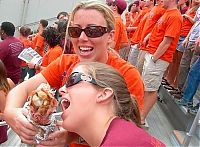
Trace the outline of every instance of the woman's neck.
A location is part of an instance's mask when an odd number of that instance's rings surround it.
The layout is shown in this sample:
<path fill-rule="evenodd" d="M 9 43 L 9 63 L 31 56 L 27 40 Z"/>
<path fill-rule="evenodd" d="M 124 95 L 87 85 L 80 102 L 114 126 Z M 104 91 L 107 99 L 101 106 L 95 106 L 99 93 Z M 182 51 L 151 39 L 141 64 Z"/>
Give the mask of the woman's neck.
<path fill-rule="evenodd" d="M 80 134 L 80 136 L 82 136 L 85 141 L 91 146 L 100 146 L 103 140 L 110 125 L 110 124 L 112 121 L 116 116 L 107 116 L 104 120 L 101 118 L 104 118 L 99 116 L 98 118 L 96 117 L 98 119 L 93 119 L 96 121 L 89 121 L 91 122 L 89 126 L 89 124 L 86 125 L 89 127 L 85 128 L 84 126 L 84 130 Z"/>

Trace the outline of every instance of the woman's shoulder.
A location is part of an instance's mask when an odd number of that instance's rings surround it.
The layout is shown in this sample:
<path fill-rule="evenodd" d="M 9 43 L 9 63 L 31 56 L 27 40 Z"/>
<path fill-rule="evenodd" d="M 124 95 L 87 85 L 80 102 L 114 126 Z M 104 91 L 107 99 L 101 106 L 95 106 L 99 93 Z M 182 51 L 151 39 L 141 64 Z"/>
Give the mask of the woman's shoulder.
<path fill-rule="evenodd" d="M 139 146 L 153 146 L 152 142 L 151 142 L 153 137 L 152 137 L 144 130 L 138 127 L 132 122 L 130 122 L 120 118 L 115 118 L 111 123 L 109 127 L 102 143 L 101 146 Z"/>

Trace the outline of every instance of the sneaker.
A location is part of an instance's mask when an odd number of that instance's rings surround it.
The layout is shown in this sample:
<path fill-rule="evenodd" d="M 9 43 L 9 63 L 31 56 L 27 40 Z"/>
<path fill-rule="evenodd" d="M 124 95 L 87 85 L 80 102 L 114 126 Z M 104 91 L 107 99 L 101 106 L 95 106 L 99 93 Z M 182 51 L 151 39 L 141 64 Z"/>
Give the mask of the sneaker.
<path fill-rule="evenodd" d="M 180 93 L 175 94 L 177 93 L 173 94 L 172 95 L 175 100 L 179 100 L 182 99 L 183 95 Z"/>
<path fill-rule="evenodd" d="M 192 102 L 188 102 L 186 101 L 182 98 L 183 99 L 176 100 L 176 103 L 179 105 L 189 107 L 187 108 L 193 107 L 193 103 Z"/>
<path fill-rule="evenodd" d="M 196 115 L 198 111 L 199 107 L 199 102 L 196 106 L 192 107 L 189 108 L 188 111 L 190 114 Z"/>

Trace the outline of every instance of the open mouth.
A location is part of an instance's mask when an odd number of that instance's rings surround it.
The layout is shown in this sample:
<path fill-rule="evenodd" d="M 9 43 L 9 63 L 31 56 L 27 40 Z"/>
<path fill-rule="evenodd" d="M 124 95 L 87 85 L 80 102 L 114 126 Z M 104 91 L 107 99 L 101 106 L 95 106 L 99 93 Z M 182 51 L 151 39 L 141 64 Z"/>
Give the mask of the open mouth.
<path fill-rule="evenodd" d="M 64 112 L 70 105 L 70 101 L 66 100 L 67 99 L 62 99 L 61 102 L 61 107 Z"/>

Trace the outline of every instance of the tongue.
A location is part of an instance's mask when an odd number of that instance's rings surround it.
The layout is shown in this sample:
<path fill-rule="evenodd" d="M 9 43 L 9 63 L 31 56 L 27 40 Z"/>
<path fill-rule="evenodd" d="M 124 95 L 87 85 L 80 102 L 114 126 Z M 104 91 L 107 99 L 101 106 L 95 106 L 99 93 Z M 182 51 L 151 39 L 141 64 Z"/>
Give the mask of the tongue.
<path fill-rule="evenodd" d="M 65 110 L 69 107 L 70 103 L 69 101 L 64 100 L 62 101 L 61 102 L 63 111 L 64 110 Z"/>

